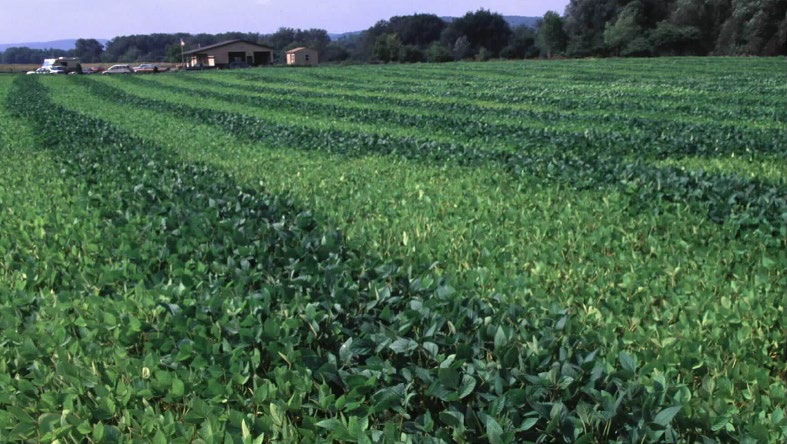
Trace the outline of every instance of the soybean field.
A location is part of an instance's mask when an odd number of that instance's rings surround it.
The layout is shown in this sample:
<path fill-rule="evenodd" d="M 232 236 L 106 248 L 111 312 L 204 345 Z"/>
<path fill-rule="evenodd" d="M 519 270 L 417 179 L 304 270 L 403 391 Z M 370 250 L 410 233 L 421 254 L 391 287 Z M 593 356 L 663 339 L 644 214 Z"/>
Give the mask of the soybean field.
<path fill-rule="evenodd" d="M 787 442 L 787 63 L 783 58 L 668 58 L 272 68 L 134 76 L 0 76 L 0 442 L 190 443 L 349 442 L 368 443 L 578 442 L 772 443 Z"/>

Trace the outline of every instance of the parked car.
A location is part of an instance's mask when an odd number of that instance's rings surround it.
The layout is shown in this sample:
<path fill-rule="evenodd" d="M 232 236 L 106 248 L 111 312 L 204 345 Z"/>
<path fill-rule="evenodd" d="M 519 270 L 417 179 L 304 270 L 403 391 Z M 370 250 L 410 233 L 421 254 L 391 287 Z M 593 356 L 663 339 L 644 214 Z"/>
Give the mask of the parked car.
<path fill-rule="evenodd" d="M 136 73 L 153 73 L 164 72 L 169 70 L 169 68 L 163 68 L 153 64 L 142 64 L 138 66 L 133 68 Z"/>
<path fill-rule="evenodd" d="M 40 67 L 33 71 L 27 71 L 26 75 L 27 74 L 66 74 L 66 69 L 62 67 L 58 66 L 53 66 L 51 67 Z"/>
<path fill-rule="evenodd" d="M 94 67 L 92 67 L 85 69 L 83 69 L 83 74 L 92 74 L 101 73 L 105 71 L 105 68 L 98 66 Z"/>
<path fill-rule="evenodd" d="M 134 73 L 134 69 L 129 65 L 114 65 L 101 73 L 103 74 L 125 74 Z"/>
<path fill-rule="evenodd" d="M 82 68 L 81 63 L 79 58 L 71 57 L 60 57 L 56 58 L 44 59 L 44 64 L 43 62 L 42 68 L 50 68 L 50 69 L 58 67 L 63 68 L 64 72 L 56 71 L 58 72 L 49 72 L 58 74 L 62 73 L 67 74 L 72 73 L 76 73 L 78 74 L 82 72 Z"/>

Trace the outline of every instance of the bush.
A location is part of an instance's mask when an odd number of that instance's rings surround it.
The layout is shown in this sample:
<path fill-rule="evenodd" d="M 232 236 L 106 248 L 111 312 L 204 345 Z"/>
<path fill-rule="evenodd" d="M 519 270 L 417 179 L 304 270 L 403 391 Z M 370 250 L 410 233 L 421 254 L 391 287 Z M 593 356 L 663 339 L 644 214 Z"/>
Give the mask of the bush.
<path fill-rule="evenodd" d="M 429 46 L 425 52 L 426 60 L 431 63 L 439 63 L 450 62 L 454 60 L 451 51 L 440 43 L 436 42 Z"/>
<path fill-rule="evenodd" d="M 426 55 L 422 50 L 415 46 L 410 45 L 406 45 L 400 50 L 399 59 L 400 62 L 409 63 L 417 63 L 426 61 Z"/>
<path fill-rule="evenodd" d="M 621 52 L 621 55 L 624 56 L 645 57 L 653 55 L 653 48 L 650 41 L 644 37 L 638 37 L 633 40 L 627 44 Z"/>

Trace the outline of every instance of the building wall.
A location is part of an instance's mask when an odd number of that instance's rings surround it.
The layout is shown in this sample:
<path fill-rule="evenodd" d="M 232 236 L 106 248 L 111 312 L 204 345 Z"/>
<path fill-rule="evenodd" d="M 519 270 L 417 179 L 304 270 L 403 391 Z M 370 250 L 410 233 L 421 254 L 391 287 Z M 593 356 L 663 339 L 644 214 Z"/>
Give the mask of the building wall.
<path fill-rule="evenodd" d="M 200 54 L 198 55 L 191 55 L 187 65 L 193 67 L 201 64 L 206 67 L 215 67 L 215 59 L 213 55 L 208 56 L 204 54 Z"/>
<path fill-rule="evenodd" d="M 267 61 L 268 65 L 273 63 L 273 51 L 271 50 L 263 49 L 259 46 L 254 45 L 243 42 L 237 42 L 207 51 L 204 53 L 199 53 L 191 56 L 193 61 L 196 56 L 208 55 L 213 56 L 215 65 L 226 65 L 234 61 L 229 58 L 229 53 L 244 53 L 246 58 L 242 61 L 247 61 L 249 57 L 254 60 L 254 52 L 269 51 L 269 60 Z"/>
<path fill-rule="evenodd" d="M 219 48 L 217 48 L 211 52 L 215 53 L 215 63 L 218 65 L 231 63 L 234 60 L 230 60 L 229 55 L 230 52 L 244 52 L 247 58 L 250 57 L 253 59 L 255 50 L 257 52 L 261 51 L 261 47 L 242 42 L 238 42 Z M 271 50 L 269 63 L 273 63 L 272 56 L 273 54 Z"/>
<path fill-rule="evenodd" d="M 300 66 L 317 65 L 318 63 L 318 51 L 309 49 L 304 49 L 293 53 L 287 54 L 287 64 Z"/>

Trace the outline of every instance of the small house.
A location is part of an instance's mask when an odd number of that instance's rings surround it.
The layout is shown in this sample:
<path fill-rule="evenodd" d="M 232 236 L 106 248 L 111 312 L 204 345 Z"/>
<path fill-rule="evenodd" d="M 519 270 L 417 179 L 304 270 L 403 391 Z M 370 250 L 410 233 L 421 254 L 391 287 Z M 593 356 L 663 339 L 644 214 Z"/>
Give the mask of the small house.
<path fill-rule="evenodd" d="M 286 55 L 287 65 L 296 66 L 314 66 L 318 64 L 318 52 L 313 49 L 303 47 L 300 47 L 287 51 Z"/>
<path fill-rule="evenodd" d="M 236 67 L 259 66 L 269 65 L 273 63 L 273 49 L 259 44 L 244 40 L 237 39 L 223 42 L 199 48 L 184 52 L 187 67 L 191 68 L 204 67 L 210 67 L 223 68 Z"/>

